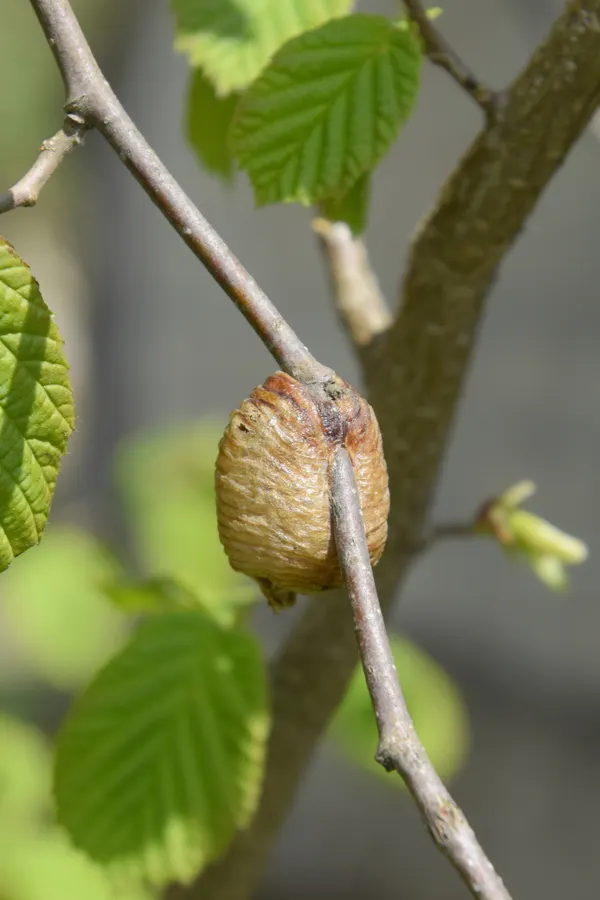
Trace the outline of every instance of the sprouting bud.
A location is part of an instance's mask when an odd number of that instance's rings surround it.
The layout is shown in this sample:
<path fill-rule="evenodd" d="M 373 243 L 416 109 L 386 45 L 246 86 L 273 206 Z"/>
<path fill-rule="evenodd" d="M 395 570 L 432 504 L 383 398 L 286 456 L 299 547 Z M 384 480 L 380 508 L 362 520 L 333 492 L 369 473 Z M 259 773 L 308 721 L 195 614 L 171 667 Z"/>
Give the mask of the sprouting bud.
<path fill-rule="evenodd" d="M 282 372 L 274 373 L 233 413 L 221 441 L 216 466 L 216 494 L 219 535 L 232 568 L 255 579 L 274 610 L 291 605 L 297 593 L 318 593 L 343 584 L 332 531 L 329 478 L 337 448 L 345 445 L 353 462 L 372 564 L 377 564 L 386 543 L 389 506 L 388 479 L 378 424 L 371 406 L 341 379 L 331 399 L 320 399 L 307 387 Z"/>
<path fill-rule="evenodd" d="M 532 496 L 536 489 L 531 481 L 523 481 L 509 488 L 502 494 L 485 504 L 478 515 L 475 526 L 477 532 L 491 534 L 510 555 L 517 555 L 525 559 L 539 579 L 552 589 L 563 590 L 568 587 L 567 566 L 580 564 L 586 560 L 588 553 L 587 546 L 580 540 L 567 534 L 540 517 L 521 508 L 521 504 Z"/>

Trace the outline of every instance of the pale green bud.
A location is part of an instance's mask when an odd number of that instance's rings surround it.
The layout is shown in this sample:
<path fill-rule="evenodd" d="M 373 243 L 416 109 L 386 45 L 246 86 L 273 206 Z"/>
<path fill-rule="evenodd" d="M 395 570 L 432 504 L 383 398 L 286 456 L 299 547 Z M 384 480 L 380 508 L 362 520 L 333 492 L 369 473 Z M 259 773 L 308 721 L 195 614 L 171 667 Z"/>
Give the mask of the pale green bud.
<path fill-rule="evenodd" d="M 476 522 L 476 530 L 492 535 L 510 555 L 519 555 L 527 561 L 538 578 L 553 590 L 565 590 L 569 581 L 564 567 L 581 564 L 588 558 L 588 548 L 582 541 L 562 531 L 541 517 L 520 508 L 521 504 L 535 493 L 535 484 L 530 481 L 523 481 L 514 485 L 483 507 Z"/>

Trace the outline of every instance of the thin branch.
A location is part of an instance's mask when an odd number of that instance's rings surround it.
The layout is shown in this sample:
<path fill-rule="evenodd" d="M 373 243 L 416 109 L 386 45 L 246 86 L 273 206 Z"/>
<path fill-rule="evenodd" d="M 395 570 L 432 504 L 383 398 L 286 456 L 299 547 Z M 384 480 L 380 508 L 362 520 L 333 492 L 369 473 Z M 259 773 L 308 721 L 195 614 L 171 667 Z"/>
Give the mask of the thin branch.
<path fill-rule="evenodd" d="M 102 73 L 67 0 L 30 0 L 54 54 L 65 84 L 68 112 L 77 114 L 88 126 L 97 128 L 108 141 L 151 199 L 244 315 L 283 370 L 301 382 L 328 393 L 336 390 L 334 373 L 314 358 L 266 295 L 185 193 L 145 140 L 123 108 Z"/>
<path fill-rule="evenodd" d="M 474 529 L 474 524 L 471 520 L 470 522 L 452 522 L 442 523 L 432 526 L 424 535 L 415 551 L 416 554 L 420 554 L 430 549 L 439 542 L 447 540 L 472 538 L 480 536 Z"/>
<path fill-rule="evenodd" d="M 332 222 L 324 218 L 317 218 L 313 223 L 313 229 L 319 237 L 330 277 L 332 292 L 340 320 L 357 349 L 368 346 L 376 336 L 386 331 L 392 323 L 393 318 L 370 264 L 364 242 L 359 238 L 355 238 L 347 224 L 342 222 Z"/>
<path fill-rule="evenodd" d="M 67 116 L 64 126 L 51 138 L 43 142 L 38 158 L 26 174 L 11 188 L 0 196 L 0 214 L 21 207 L 32 207 L 37 203 L 41 191 L 46 184 L 68 154 L 82 142 L 86 128 L 85 124 L 76 114 Z"/>
<path fill-rule="evenodd" d="M 334 530 L 338 556 L 350 598 L 357 640 L 365 677 L 375 713 L 379 735 L 376 759 L 387 771 L 396 771 L 404 780 L 436 845 L 447 857 L 460 874 L 473 896 L 482 900 L 510 900 L 510 896 L 478 842 L 465 817 L 452 798 L 434 769 L 417 735 L 401 690 L 376 590 L 354 472 L 348 452 L 343 447 L 338 452 L 332 468 L 331 489 Z"/>
<path fill-rule="evenodd" d="M 478 79 L 453 50 L 435 26 L 419 0 L 404 0 L 404 4 L 409 16 L 419 29 L 426 53 L 431 62 L 447 71 L 454 80 L 463 88 L 488 115 L 493 115 L 496 110 L 498 95 Z"/>

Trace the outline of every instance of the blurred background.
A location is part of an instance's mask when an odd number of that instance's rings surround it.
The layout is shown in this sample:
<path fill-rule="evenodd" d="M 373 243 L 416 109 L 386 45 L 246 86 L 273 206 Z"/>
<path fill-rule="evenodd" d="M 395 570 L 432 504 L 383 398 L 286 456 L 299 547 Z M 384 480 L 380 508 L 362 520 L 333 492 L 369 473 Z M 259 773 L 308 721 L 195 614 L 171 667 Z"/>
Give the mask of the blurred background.
<path fill-rule="evenodd" d="M 460 688 L 469 713 L 470 747 L 452 789 L 514 896 L 534 900 L 598 896 L 600 889 L 598 802 L 600 787 L 600 608 L 597 589 L 599 410 L 600 142 L 592 127 L 572 153 L 502 268 L 492 295 L 438 492 L 436 510 L 440 519 L 467 518 L 482 499 L 525 477 L 539 484 L 534 509 L 590 544 L 591 560 L 575 573 L 570 595 L 552 595 L 523 567 L 509 565 L 492 543 L 460 542 L 439 546 L 415 564 L 391 624 L 438 660 Z M 114 453 L 124 438 L 209 417 L 224 427 L 228 414 L 275 367 L 257 338 L 100 138 L 93 133 L 52 180 L 35 210 L 19 210 L 1 218 L 0 230 L 30 264 L 61 327 L 73 373 L 79 424 L 60 478 L 51 525 L 81 524 L 117 547 L 129 540 L 114 484 Z M 310 212 L 294 207 L 256 210 L 244 177 L 230 191 L 202 172 L 182 130 L 188 68 L 175 53 L 167 0 L 81 0 L 74 3 L 109 79 L 133 118 L 167 165 L 317 356 L 351 382 L 360 383 L 359 372 L 327 299 L 327 278 L 309 226 Z M 326 744 L 315 760 L 279 842 L 260 896 L 262 900 L 316 898 L 331 900 L 464 898 L 466 891 L 435 851 L 406 795 L 354 767 Z M 388 298 L 395 304 L 410 236 L 479 126 L 477 110 L 446 76 L 427 64 L 417 110 L 376 175 L 367 239 L 373 264 Z M 27 0 L 3 0 L 0 22 L 0 191 L 14 182 L 33 161 L 37 148 L 61 123 L 61 84 Z M 88 677 L 118 639 L 118 627 L 99 612 L 97 637 L 89 637 L 89 618 L 71 625 L 69 639 L 79 645 L 79 657 L 62 682 L 30 664 L 8 582 L 0 583 L 0 709 L 53 734 L 79 676 Z M 482 79 L 501 87 L 517 73 L 564 4 L 556 0 L 449 0 L 440 27 Z M 296 615 L 275 618 L 261 606 L 255 620 L 268 655 L 275 650 Z M 45 621 L 49 601 L 38 584 L 32 616 L 40 630 L 65 627 Z M 392 14 L 398 4 L 363 0 L 359 9 Z"/>

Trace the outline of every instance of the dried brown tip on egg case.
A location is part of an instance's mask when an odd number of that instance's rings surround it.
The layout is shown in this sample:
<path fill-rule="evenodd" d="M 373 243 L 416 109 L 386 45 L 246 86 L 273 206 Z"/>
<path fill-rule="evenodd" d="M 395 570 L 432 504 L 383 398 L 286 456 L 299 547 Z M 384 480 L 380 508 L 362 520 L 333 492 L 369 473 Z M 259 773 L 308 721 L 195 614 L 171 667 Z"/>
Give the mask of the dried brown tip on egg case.
<path fill-rule="evenodd" d="M 347 447 L 355 472 L 372 564 L 377 564 L 386 543 L 389 506 L 388 479 L 378 424 L 370 405 L 343 381 L 337 400 L 319 400 L 306 386 L 280 371 L 258 386 L 233 414 L 220 442 L 216 468 L 216 493 L 219 536 L 233 569 L 256 579 L 273 608 L 291 605 L 293 593 L 316 593 L 340 586 L 343 581 L 336 554 L 331 515 L 329 477 L 336 451 L 342 444 Z"/>

